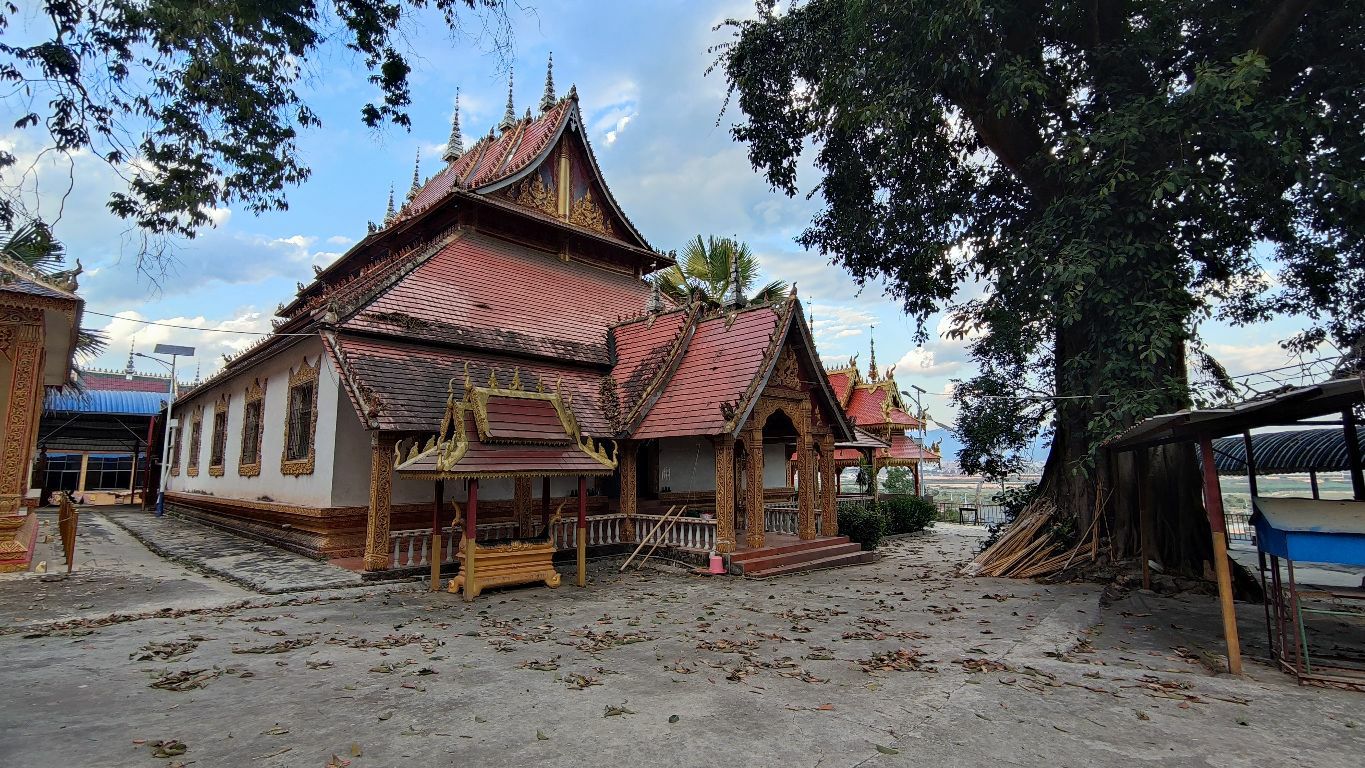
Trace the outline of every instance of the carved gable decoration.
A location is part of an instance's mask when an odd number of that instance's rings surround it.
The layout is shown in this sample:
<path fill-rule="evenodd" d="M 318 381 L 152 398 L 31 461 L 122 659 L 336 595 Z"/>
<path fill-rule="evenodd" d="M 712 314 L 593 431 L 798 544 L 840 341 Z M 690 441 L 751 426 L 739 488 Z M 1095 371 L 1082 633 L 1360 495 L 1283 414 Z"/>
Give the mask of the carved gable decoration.
<path fill-rule="evenodd" d="M 543 165 L 529 176 L 511 187 L 507 195 L 514 203 L 552 216 L 557 214 L 557 192 L 554 177 L 549 168 Z"/>

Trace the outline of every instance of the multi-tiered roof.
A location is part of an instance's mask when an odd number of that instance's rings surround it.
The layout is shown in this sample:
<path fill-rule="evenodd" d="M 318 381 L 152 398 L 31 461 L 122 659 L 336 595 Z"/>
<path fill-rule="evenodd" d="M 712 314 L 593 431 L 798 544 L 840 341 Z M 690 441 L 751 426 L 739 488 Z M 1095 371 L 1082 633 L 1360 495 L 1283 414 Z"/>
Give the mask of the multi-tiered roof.
<path fill-rule="evenodd" d="M 860 373 L 856 357 L 850 358 L 847 365 L 826 369 L 826 377 L 848 416 L 859 430 L 889 445 L 877 450 L 877 457 L 883 466 L 939 461 L 940 457 L 935 447 L 922 445 L 905 433 L 924 429 L 925 423 L 920 416 L 912 414 L 894 378 L 895 365 L 879 371 L 876 364 L 875 345 L 873 341 L 866 378 Z M 850 450 L 844 458 L 857 459 L 856 451 Z"/>

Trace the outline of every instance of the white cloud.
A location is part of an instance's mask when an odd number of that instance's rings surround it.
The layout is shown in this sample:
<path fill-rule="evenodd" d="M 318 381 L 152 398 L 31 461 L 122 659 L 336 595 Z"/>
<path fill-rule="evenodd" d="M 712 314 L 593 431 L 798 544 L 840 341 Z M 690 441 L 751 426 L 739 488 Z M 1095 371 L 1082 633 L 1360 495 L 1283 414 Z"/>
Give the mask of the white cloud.
<path fill-rule="evenodd" d="M 92 366 L 121 370 L 126 365 L 130 342 L 139 353 L 150 353 L 157 343 L 169 343 L 195 347 L 195 359 L 178 361 L 178 377 L 183 381 L 191 379 L 197 367 L 201 376 L 207 377 L 223 366 L 222 356 L 238 353 L 271 331 L 270 314 L 251 306 L 236 309 L 230 316 L 222 318 L 199 316 L 148 317 L 139 312 L 130 310 L 118 313 L 116 318 L 108 319 L 101 329 L 108 338 L 108 350 L 92 362 Z M 135 358 L 135 367 L 144 371 L 161 371 L 161 366 L 141 358 Z M 156 324 L 137 321 L 150 321 Z"/>
<path fill-rule="evenodd" d="M 966 363 L 960 359 L 939 359 L 933 344 L 914 348 L 901 357 L 895 364 L 896 371 L 904 378 L 907 374 L 911 377 L 919 378 L 952 375 L 962 370 Z"/>
<path fill-rule="evenodd" d="M 354 239 L 350 237 L 342 235 L 335 235 L 327 238 L 326 243 L 333 245 L 343 245 L 350 246 L 354 241 Z"/>

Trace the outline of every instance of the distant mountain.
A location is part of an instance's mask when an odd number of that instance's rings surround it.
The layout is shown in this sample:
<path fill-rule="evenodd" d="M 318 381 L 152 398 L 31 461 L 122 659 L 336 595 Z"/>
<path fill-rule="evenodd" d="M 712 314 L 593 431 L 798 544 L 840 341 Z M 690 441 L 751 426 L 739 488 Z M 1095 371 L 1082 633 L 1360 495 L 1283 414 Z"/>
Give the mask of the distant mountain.
<path fill-rule="evenodd" d="M 959 454 L 963 446 L 961 440 L 947 430 L 942 428 L 927 430 L 925 441 L 929 444 L 942 439 L 941 452 L 944 468 L 956 472 Z M 1046 459 L 1049 447 L 1048 443 L 1039 440 L 1034 446 L 1031 459 L 1039 468 Z"/>

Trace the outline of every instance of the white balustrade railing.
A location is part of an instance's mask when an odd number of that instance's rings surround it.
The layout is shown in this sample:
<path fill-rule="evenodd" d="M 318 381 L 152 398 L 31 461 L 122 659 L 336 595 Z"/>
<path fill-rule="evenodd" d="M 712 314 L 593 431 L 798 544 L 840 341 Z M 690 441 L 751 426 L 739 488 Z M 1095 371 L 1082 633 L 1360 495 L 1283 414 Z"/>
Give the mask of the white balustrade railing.
<path fill-rule="evenodd" d="M 625 514 L 618 513 L 606 515 L 591 516 L 587 518 L 587 546 L 618 544 L 623 542 Z M 552 539 L 558 549 L 573 549 L 577 547 L 577 518 L 560 519 L 552 534 Z"/>
<path fill-rule="evenodd" d="M 392 547 L 392 568 L 421 567 L 430 564 L 431 529 L 410 529 L 390 532 Z M 514 521 L 478 524 L 478 541 L 491 543 L 516 539 L 517 526 Z M 442 563 L 453 563 L 456 559 L 455 549 L 462 526 L 441 528 L 442 538 Z"/>
<path fill-rule="evenodd" d="M 796 504 L 785 503 L 766 505 L 764 511 L 764 528 L 766 532 L 772 532 L 794 535 L 798 533 L 799 517 L 799 510 Z"/>
<path fill-rule="evenodd" d="M 715 548 L 716 536 L 716 520 L 690 517 L 680 517 L 666 522 L 655 530 L 658 523 L 665 518 L 660 515 L 635 515 L 635 526 L 638 540 L 650 545 L 658 544 L 696 551 L 710 551 Z"/>

